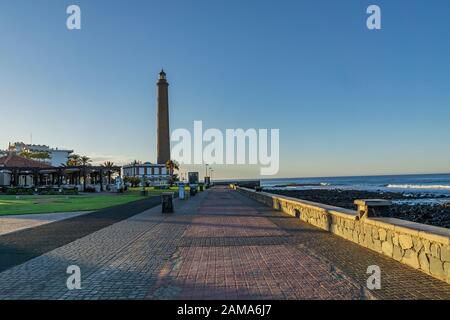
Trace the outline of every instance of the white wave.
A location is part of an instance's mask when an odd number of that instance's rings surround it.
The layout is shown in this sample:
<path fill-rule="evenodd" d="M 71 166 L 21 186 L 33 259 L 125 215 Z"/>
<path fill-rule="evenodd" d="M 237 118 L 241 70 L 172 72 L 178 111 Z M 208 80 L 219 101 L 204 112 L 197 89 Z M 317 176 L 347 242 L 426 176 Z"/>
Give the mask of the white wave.
<path fill-rule="evenodd" d="M 450 185 L 430 185 L 410 184 L 389 184 L 385 187 L 389 188 L 404 189 L 436 189 L 443 190 L 441 189 L 450 190 Z"/>
<path fill-rule="evenodd" d="M 412 206 L 419 205 L 423 205 L 440 206 L 450 204 L 450 199 L 436 199 L 431 198 L 427 199 L 409 199 L 397 200 L 391 201 L 395 204 L 402 205 L 408 205 Z"/>

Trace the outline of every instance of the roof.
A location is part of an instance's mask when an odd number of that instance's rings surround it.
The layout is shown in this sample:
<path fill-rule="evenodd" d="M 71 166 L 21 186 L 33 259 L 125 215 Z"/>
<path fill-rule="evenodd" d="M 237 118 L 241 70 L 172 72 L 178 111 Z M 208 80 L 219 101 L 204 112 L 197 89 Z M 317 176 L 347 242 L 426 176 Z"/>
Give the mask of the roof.
<path fill-rule="evenodd" d="M 8 155 L 0 158 L 0 167 L 13 168 L 51 168 L 52 166 L 45 163 L 19 156 L 17 154 L 13 153 L 9 153 Z"/>

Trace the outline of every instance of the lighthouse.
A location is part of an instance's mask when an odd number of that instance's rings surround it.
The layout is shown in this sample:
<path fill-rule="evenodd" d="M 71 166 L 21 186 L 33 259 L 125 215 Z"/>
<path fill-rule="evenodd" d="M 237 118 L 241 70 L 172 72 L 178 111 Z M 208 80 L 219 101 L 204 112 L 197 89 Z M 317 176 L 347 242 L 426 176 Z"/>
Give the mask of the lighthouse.
<path fill-rule="evenodd" d="M 166 78 L 166 73 L 162 70 L 161 70 L 157 84 L 157 164 L 165 164 L 170 158 L 170 143 L 169 120 L 168 88 L 169 84 Z"/>

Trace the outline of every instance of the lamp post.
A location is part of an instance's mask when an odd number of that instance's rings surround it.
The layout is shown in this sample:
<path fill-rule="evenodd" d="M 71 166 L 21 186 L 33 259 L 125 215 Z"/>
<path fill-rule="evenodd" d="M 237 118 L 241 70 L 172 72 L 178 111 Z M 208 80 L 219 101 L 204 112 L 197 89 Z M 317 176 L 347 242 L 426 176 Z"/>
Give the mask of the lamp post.
<path fill-rule="evenodd" d="M 145 179 L 146 181 L 144 173 L 141 178 L 141 182 L 142 186 L 141 195 L 143 196 L 147 196 L 146 186 Z"/>

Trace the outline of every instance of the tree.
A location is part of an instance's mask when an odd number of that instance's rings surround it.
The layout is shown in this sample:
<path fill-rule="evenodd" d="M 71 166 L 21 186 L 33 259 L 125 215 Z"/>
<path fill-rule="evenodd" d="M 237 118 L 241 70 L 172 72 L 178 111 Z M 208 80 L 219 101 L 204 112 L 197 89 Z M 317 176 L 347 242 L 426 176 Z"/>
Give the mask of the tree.
<path fill-rule="evenodd" d="M 79 159 L 79 161 L 81 165 L 83 168 L 83 190 L 86 190 L 86 167 L 89 166 L 92 161 L 89 157 L 85 156 L 81 156 Z"/>
<path fill-rule="evenodd" d="M 132 187 L 136 187 L 140 184 L 141 180 L 141 178 L 137 177 L 124 177 L 124 182 L 126 183 L 130 183 Z"/>
<path fill-rule="evenodd" d="M 110 161 L 107 161 L 103 163 L 102 166 L 103 167 L 107 169 L 108 179 L 108 184 L 111 184 L 111 176 L 113 171 L 114 163 Z"/>
<path fill-rule="evenodd" d="M 178 162 L 172 160 L 168 160 L 165 165 L 166 167 L 169 171 L 169 176 L 170 174 L 169 180 L 170 186 L 172 186 L 174 181 L 175 181 L 174 170 L 179 170 L 179 166 Z"/>
<path fill-rule="evenodd" d="M 80 162 L 82 166 L 89 166 L 92 161 L 89 157 L 85 156 L 81 156 L 80 158 Z"/>
<path fill-rule="evenodd" d="M 70 155 L 68 160 L 67 163 L 68 166 L 80 166 L 81 164 L 81 158 L 80 156 L 76 154 L 71 154 L 73 155 Z"/>

